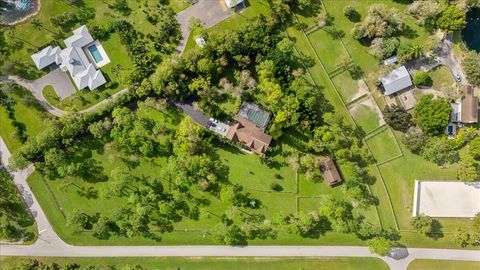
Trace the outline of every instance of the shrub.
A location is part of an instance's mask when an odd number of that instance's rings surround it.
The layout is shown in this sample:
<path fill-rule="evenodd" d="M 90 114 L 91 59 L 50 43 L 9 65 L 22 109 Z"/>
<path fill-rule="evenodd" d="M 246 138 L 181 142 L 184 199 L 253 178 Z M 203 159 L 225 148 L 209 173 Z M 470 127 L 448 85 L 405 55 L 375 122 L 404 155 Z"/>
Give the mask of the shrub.
<path fill-rule="evenodd" d="M 405 133 L 413 124 L 411 115 L 402 107 L 395 105 L 391 106 L 386 106 L 385 110 L 384 111 L 384 116 L 386 123 L 394 129 L 397 130 L 401 131 Z"/>
<path fill-rule="evenodd" d="M 480 54 L 478 54 L 473 51 L 470 51 L 465 57 L 462 64 L 467 78 L 470 83 L 475 85 L 480 86 Z"/>
<path fill-rule="evenodd" d="M 427 73 L 423 71 L 418 71 L 413 77 L 413 82 L 415 85 L 424 86 L 432 86 L 433 84 L 433 82 L 431 78 Z"/>
<path fill-rule="evenodd" d="M 270 188 L 275 191 L 279 192 L 283 190 L 283 188 L 280 184 L 276 183 L 271 183 Z"/>
<path fill-rule="evenodd" d="M 357 13 L 354 7 L 349 5 L 347 7 L 346 5 L 343 11 L 344 14 L 347 18 L 352 19 L 356 14 Z"/>

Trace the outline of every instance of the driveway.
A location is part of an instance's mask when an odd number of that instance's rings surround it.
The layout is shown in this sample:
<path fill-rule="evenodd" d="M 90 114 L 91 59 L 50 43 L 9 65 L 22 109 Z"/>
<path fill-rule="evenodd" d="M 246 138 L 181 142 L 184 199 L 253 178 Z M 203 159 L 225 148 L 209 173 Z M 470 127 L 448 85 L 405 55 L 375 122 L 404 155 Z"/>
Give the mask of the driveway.
<path fill-rule="evenodd" d="M 183 52 L 187 43 L 190 32 L 188 28 L 190 20 L 193 18 L 197 18 L 208 28 L 213 26 L 223 20 L 227 18 L 232 14 L 226 5 L 224 0 L 199 0 L 197 3 L 184 10 L 177 14 L 177 20 L 181 27 L 182 39 L 177 47 L 178 52 Z"/>
<path fill-rule="evenodd" d="M 443 64 L 449 68 L 453 76 L 457 73 L 460 77 L 462 84 L 468 84 L 468 82 L 461 66 L 457 60 L 453 52 L 452 47 L 452 38 L 454 37 L 450 33 L 443 41 L 440 47 L 434 50 L 433 54 L 438 57 L 438 60 Z"/>
<path fill-rule="evenodd" d="M 61 100 L 71 96 L 71 95 L 75 94 L 76 90 L 74 86 L 67 73 L 62 71 L 58 68 L 57 68 L 46 75 L 32 82 L 32 86 L 36 88 L 41 92 L 43 88 L 49 85 L 53 86 L 55 91 Z"/>
<path fill-rule="evenodd" d="M 199 124 L 204 127 L 208 128 L 209 124 L 209 116 L 199 110 L 196 110 L 192 104 L 190 104 L 175 102 L 175 106 L 179 109 L 185 114 L 189 116 L 193 121 Z"/>

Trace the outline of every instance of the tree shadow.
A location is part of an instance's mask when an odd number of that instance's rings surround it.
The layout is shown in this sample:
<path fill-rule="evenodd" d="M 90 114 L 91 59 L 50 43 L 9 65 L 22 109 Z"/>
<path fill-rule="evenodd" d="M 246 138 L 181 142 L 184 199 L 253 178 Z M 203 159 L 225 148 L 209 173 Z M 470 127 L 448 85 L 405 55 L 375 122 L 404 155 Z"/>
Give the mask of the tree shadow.
<path fill-rule="evenodd" d="M 403 36 L 409 39 L 413 39 L 418 37 L 419 36 L 416 30 L 415 30 L 408 25 L 407 24 L 402 32 L 402 36 Z"/>

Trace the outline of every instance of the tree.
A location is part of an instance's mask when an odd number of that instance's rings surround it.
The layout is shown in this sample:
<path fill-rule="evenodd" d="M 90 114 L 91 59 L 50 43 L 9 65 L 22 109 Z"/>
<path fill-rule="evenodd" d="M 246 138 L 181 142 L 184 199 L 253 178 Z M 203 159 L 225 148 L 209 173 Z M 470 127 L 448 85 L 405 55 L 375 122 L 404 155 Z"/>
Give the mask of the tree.
<path fill-rule="evenodd" d="M 480 233 L 480 212 L 476 214 L 474 218 L 474 228 L 475 232 Z"/>
<path fill-rule="evenodd" d="M 341 233 L 348 233 L 356 231 L 357 227 L 357 221 L 354 219 L 352 211 L 352 205 L 345 201 L 340 200 L 335 198 L 331 196 L 323 196 L 321 200 L 323 205 L 319 209 L 319 213 L 327 218 L 330 223 L 334 231 Z"/>
<path fill-rule="evenodd" d="M 358 13 L 353 6 L 349 5 L 346 5 L 343 10 L 343 14 L 350 20 L 356 19 L 354 18 L 359 15 L 358 14 Z"/>
<path fill-rule="evenodd" d="M 77 209 L 73 209 L 67 216 L 66 218 L 66 222 L 67 226 L 72 228 L 77 232 L 79 232 L 87 228 L 89 224 L 89 216 L 86 214 Z"/>
<path fill-rule="evenodd" d="M 369 53 L 380 59 L 384 59 L 389 57 L 395 53 L 400 45 L 400 42 L 398 38 L 394 37 L 385 38 L 381 37 L 380 37 L 373 39 L 370 49 Z"/>
<path fill-rule="evenodd" d="M 457 170 L 457 179 L 467 182 L 472 182 L 476 181 L 480 179 L 480 170 L 479 166 L 473 157 L 468 153 L 463 153 L 460 160 L 458 169 Z"/>
<path fill-rule="evenodd" d="M 433 222 L 434 220 L 430 217 L 422 214 L 412 218 L 411 223 L 412 227 L 414 228 L 421 233 L 425 235 L 432 233 L 433 229 Z"/>
<path fill-rule="evenodd" d="M 432 95 L 426 95 L 421 97 L 420 101 L 417 105 L 415 109 L 415 117 L 423 131 L 429 134 L 436 135 L 441 134 L 450 121 L 451 107 L 449 103 L 446 99 L 438 98 L 434 99 Z"/>
<path fill-rule="evenodd" d="M 469 51 L 465 56 L 462 63 L 467 79 L 471 84 L 478 86 L 480 86 L 480 54 L 473 51 Z"/>
<path fill-rule="evenodd" d="M 475 159 L 480 159 L 480 136 L 477 136 L 469 143 L 468 148 L 469 154 Z"/>
<path fill-rule="evenodd" d="M 412 16 L 417 19 L 417 23 L 421 25 L 423 25 L 430 20 L 436 17 L 441 11 L 441 7 L 439 3 L 433 0 L 424 0 L 420 1 L 415 1 L 408 6 L 406 10 L 406 13 Z"/>
<path fill-rule="evenodd" d="M 421 129 L 415 126 L 408 129 L 404 137 L 404 142 L 407 148 L 413 153 L 419 153 L 425 144 L 427 140 L 427 137 Z"/>
<path fill-rule="evenodd" d="M 383 237 L 375 237 L 375 238 L 368 240 L 367 243 L 369 247 L 370 252 L 383 256 L 387 255 L 390 251 L 392 247 L 392 245 L 391 241 Z"/>
<path fill-rule="evenodd" d="M 462 247 L 466 247 L 466 246 L 475 244 L 475 243 L 477 239 L 475 239 L 474 235 L 466 231 L 461 229 L 458 229 L 454 232 L 453 237 L 454 243 Z"/>
<path fill-rule="evenodd" d="M 413 82 L 415 85 L 422 86 L 432 86 L 433 84 L 433 82 L 431 78 L 428 74 L 427 72 L 421 71 L 416 72 L 413 77 Z"/>
<path fill-rule="evenodd" d="M 452 32 L 460 30 L 466 27 L 466 13 L 463 11 L 459 10 L 456 6 L 452 5 L 451 5 L 449 6 L 443 10 L 440 16 L 437 21 L 437 24 L 439 28 L 448 32 Z"/>
<path fill-rule="evenodd" d="M 412 117 L 403 107 L 395 105 L 390 106 L 386 105 L 384 112 L 383 111 L 384 115 L 385 122 L 395 130 L 397 130 L 401 131 L 405 133 L 413 124 L 412 121 Z"/>
<path fill-rule="evenodd" d="M 373 4 L 368 9 L 368 13 L 365 19 L 362 23 L 357 23 L 352 30 L 351 35 L 356 39 L 368 38 L 370 39 L 383 37 L 384 38 L 392 37 L 396 35 L 402 31 L 404 27 L 404 23 L 399 14 L 398 10 L 394 8 L 390 8 L 384 4 Z"/>
<path fill-rule="evenodd" d="M 458 161 L 459 157 L 458 151 L 454 149 L 455 145 L 454 146 L 454 141 L 449 140 L 447 137 L 431 137 L 423 148 L 422 155 L 425 159 L 433 162 L 439 166 L 445 166 L 449 164 L 452 164 Z"/>
<path fill-rule="evenodd" d="M 94 236 L 100 239 L 107 239 L 110 237 L 110 233 L 111 229 L 110 230 L 109 223 L 111 222 L 108 217 L 101 216 L 95 224 L 94 224 L 92 229 L 93 235 Z"/>

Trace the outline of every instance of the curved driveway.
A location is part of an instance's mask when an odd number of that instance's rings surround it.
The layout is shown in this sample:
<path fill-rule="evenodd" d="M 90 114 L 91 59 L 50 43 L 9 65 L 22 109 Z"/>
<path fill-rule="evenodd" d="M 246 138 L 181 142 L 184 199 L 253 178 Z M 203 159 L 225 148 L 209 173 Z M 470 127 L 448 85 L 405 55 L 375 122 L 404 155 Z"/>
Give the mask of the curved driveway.
<path fill-rule="evenodd" d="M 6 76 L 0 77 L 0 83 L 4 82 L 8 82 L 15 83 L 25 88 L 32 93 L 42 107 L 50 113 L 58 117 L 69 113 L 56 107 L 49 103 L 43 95 L 42 91 L 45 86 L 49 85 L 43 77 L 37 80 L 30 80 L 24 79 L 18 76 L 14 76 Z M 86 109 L 79 111 L 79 113 L 84 113 L 92 111 L 116 98 L 117 97 L 127 92 L 129 88 L 125 88 L 120 91 L 116 93 L 94 105 Z M 61 72 L 58 68 L 57 70 L 50 72 L 47 76 L 53 73 L 57 72 Z"/>

